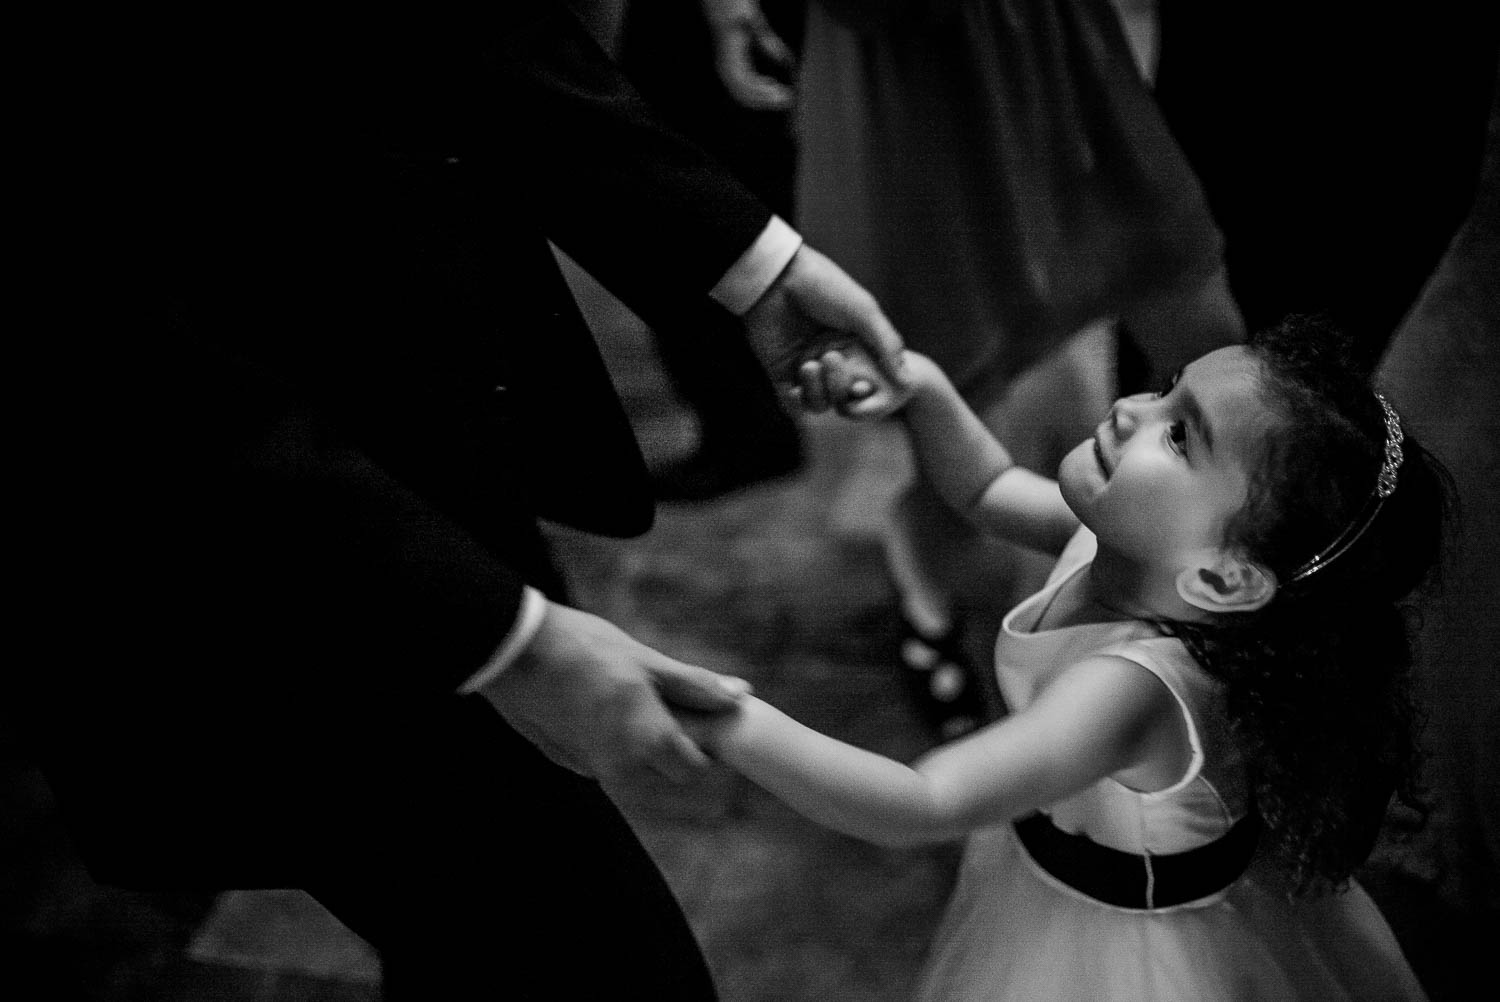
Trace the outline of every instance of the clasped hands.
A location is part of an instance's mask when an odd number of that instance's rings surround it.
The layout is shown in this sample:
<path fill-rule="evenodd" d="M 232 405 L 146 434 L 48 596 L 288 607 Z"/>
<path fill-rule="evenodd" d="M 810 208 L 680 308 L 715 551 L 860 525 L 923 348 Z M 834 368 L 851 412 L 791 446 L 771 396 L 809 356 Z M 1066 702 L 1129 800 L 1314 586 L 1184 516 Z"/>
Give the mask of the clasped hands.
<path fill-rule="evenodd" d="M 796 405 L 814 414 L 833 409 L 845 417 L 868 420 L 886 416 L 902 406 L 912 393 L 903 341 L 872 295 L 823 254 L 804 244 L 768 291 L 743 316 L 749 340 L 772 379 L 785 387 Z"/>
<path fill-rule="evenodd" d="M 624 630 L 589 612 L 550 603 L 534 637 L 516 661 L 479 691 L 515 729 L 556 763 L 606 783 L 635 781 L 650 775 L 684 783 L 710 767 L 699 742 L 708 744 L 750 688 L 748 682 L 674 660 L 631 637 Z M 826 257 L 804 244 L 767 292 L 744 316 L 748 338 L 770 373 L 804 409 L 815 413 L 832 409 L 849 418 L 867 420 L 890 414 L 910 397 L 910 380 L 902 340 L 870 294 Z"/>
<path fill-rule="evenodd" d="M 675 721 L 667 705 L 706 715 L 731 710 L 750 687 L 747 682 L 674 660 L 635 639 L 597 615 L 552 602 L 528 648 L 509 667 L 483 686 L 480 692 L 511 725 L 557 764 L 605 783 L 635 781 L 653 775 L 682 783 L 710 767 L 707 757 Z"/>

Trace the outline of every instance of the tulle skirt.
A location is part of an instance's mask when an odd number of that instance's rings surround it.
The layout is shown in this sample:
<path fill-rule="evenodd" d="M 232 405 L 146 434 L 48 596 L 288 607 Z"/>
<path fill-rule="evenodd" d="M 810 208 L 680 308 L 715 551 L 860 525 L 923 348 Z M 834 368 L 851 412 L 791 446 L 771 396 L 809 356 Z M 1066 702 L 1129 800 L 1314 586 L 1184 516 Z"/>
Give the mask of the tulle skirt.
<path fill-rule="evenodd" d="M 1038 869 L 1006 825 L 972 837 L 955 891 L 933 944 L 917 997 L 927 1002 L 1077 1000 L 1092 1002 L 1233 1002 L 1240 1000 L 1289 1000 L 1369 1002 L 1426 999 L 1391 930 L 1370 898 L 1357 884 L 1338 894 L 1293 902 L 1250 874 L 1214 898 L 1153 912 L 1130 911 L 1094 902 Z"/>

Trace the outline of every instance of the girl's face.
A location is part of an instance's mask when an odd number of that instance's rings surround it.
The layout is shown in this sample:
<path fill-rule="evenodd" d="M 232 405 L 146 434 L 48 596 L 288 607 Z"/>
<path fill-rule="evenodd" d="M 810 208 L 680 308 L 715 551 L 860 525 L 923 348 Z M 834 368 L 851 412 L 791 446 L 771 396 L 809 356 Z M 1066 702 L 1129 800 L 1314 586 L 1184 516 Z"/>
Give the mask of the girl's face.
<path fill-rule="evenodd" d="M 1161 393 L 1145 393 L 1117 400 L 1093 437 L 1080 444 L 1063 459 L 1059 471 L 1060 490 L 1072 511 L 1098 536 L 1101 550 L 1108 549 L 1142 566 L 1176 574 L 1194 554 L 1222 546 L 1228 522 L 1246 502 L 1251 469 L 1266 435 L 1278 422 L 1263 400 L 1259 363 L 1241 346 L 1217 349 L 1187 365 Z"/>

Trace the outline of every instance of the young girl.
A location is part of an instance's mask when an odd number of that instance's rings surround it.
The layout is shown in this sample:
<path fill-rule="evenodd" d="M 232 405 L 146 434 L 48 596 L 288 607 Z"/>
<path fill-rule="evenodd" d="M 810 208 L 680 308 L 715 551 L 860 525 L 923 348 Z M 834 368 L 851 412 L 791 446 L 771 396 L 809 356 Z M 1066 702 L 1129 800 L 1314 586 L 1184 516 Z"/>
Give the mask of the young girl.
<path fill-rule="evenodd" d="M 751 696 L 727 715 L 689 721 L 710 752 L 817 822 L 883 845 L 967 838 L 963 867 L 920 983 L 923 1000 L 1034 1000 L 1419 999 L 1425 996 L 1376 906 L 1350 877 L 1369 851 L 1393 789 L 1411 799 L 1414 740 L 1405 686 L 1410 657 L 1400 603 L 1437 560 L 1447 493 L 1445 474 L 1409 437 L 1396 411 L 1357 374 L 1336 334 L 1296 319 L 1243 345 L 1217 350 L 1185 366 L 1163 391 L 1118 400 L 1095 432 L 1063 459 L 1056 482 L 1015 466 L 929 359 L 908 353 L 913 387 L 902 411 L 920 461 L 951 504 L 991 531 L 1060 556 L 1045 587 L 1006 615 L 996 647 L 996 672 L 1010 715 L 907 766 L 815 733 Z M 888 387 L 868 396 L 851 359 L 834 352 L 804 366 L 801 391 L 806 407 L 861 416 L 893 403 Z"/>

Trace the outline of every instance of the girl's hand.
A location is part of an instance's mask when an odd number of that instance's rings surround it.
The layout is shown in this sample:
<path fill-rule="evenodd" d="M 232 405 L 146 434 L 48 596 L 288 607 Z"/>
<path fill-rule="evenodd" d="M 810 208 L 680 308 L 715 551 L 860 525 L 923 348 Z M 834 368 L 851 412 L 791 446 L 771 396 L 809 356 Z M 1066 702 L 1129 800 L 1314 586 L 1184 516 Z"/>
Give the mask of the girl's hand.
<path fill-rule="evenodd" d="M 805 360 L 797 371 L 797 385 L 792 391 L 793 397 L 802 408 L 811 413 L 821 413 L 831 409 L 843 416 L 855 420 L 871 420 L 887 416 L 905 405 L 912 395 L 912 389 L 895 386 L 881 371 L 863 347 L 853 343 L 825 351 L 818 357 Z"/>

